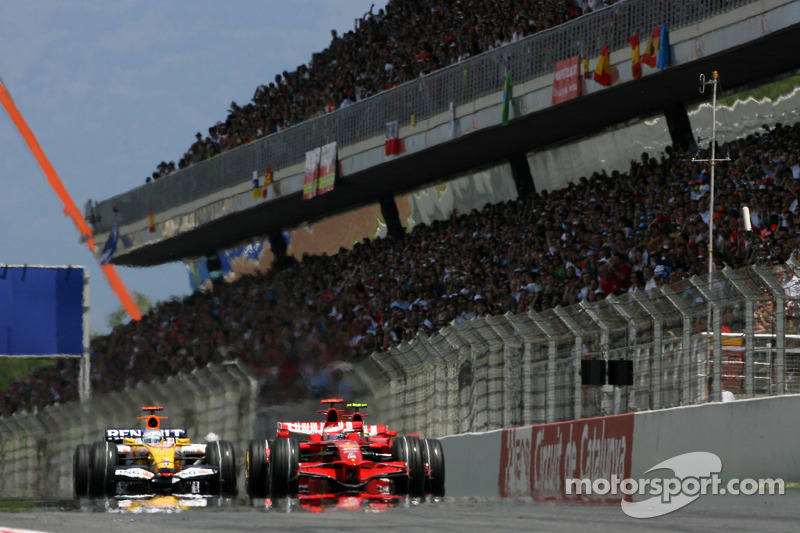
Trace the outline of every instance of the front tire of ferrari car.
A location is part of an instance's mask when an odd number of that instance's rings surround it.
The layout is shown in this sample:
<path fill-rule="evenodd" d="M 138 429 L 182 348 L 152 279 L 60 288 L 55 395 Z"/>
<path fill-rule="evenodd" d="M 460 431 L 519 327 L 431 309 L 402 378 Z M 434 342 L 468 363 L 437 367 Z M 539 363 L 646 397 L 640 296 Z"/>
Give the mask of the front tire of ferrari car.
<path fill-rule="evenodd" d="M 425 481 L 425 492 L 435 497 L 445 497 L 445 462 L 443 450 L 441 443 L 438 439 L 424 439 L 422 442 L 423 462 L 427 463 L 431 471 L 431 476 Z"/>
<path fill-rule="evenodd" d="M 409 478 L 399 478 L 395 485 L 397 493 L 403 495 L 407 494 L 416 497 L 420 497 L 424 496 L 425 483 L 425 471 L 422 457 L 421 442 L 419 438 L 415 437 L 395 437 L 392 441 L 392 454 L 395 461 L 405 462 L 409 469 Z"/>
<path fill-rule="evenodd" d="M 299 469 L 300 449 L 298 439 L 283 437 L 278 437 L 273 442 L 270 465 L 271 475 L 271 490 L 273 499 L 297 494 L 299 482 L 297 477 L 297 473 Z"/>
<path fill-rule="evenodd" d="M 219 475 L 217 483 L 220 496 L 229 497 L 235 497 L 237 492 L 236 469 L 235 454 L 233 444 L 229 441 L 215 441 L 207 444 L 206 455 L 206 460 L 209 465 L 217 466 L 219 471 Z"/>
<path fill-rule="evenodd" d="M 88 496 L 90 468 L 90 446 L 86 444 L 77 444 L 73 459 L 73 470 L 74 492 L 75 498 L 83 498 Z"/>
<path fill-rule="evenodd" d="M 89 495 L 93 497 L 102 497 L 110 495 L 114 493 L 113 480 L 115 471 L 115 467 L 118 461 L 118 454 L 116 444 L 106 441 L 98 441 L 93 444 L 90 451 L 90 458 L 89 460 L 91 467 L 89 478 Z"/>
<path fill-rule="evenodd" d="M 249 443 L 246 456 L 246 487 L 248 495 L 252 498 L 267 498 L 270 494 L 270 474 L 266 451 L 270 447 L 268 440 L 251 440 Z"/>

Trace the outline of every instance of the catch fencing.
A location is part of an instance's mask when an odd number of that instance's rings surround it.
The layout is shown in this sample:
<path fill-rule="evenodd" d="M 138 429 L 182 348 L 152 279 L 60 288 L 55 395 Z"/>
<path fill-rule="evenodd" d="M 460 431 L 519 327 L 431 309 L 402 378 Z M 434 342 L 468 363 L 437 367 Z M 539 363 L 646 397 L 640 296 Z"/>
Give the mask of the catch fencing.
<path fill-rule="evenodd" d="M 741 399 L 800 392 L 800 269 L 794 258 L 784 265 L 768 267 L 756 265 L 735 271 L 729 268 L 644 292 L 637 292 L 543 311 L 480 317 L 448 326 L 432 336 L 421 335 L 386 352 L 372 354 L 360 370 L 372 380 L 375 407 L 382 421 L 400 432 L 412 432 L 433 437 L 696 404 L 730 398 Z M 632 385 L 583 385 L 582 366 L 583 361 L 604 361 L 602 379 L 612 381 L 614 361 L 632 361 Z"/>
<path fill-rule="evenodd" d="M 170 428 L 186 428 L 193 443 L 220 439 L 232 441 L 237 454 L 243 453 L 251 436 L 256 414 L 256 381 L 239 361 L 208 367 L 147 384 L 143 383 L 120 392 L 96 396 L 83 402 L 62 404 L 47 407 L 35 414 L 22 414 L 0 419 L 0 495 L 5 498 L 70 498 L 73 494 L 73 454 L 78 444 L 89 444 L 103 439 L 105 428 L 142 428 L 144 423 L 136 417 L 147 415 L 140 410 L 142 406 L 161 405 L 166 409 L 160 414 L 170 417 L 161 424 Z M 243 461 L 237 455 L 237 467 Z"/>

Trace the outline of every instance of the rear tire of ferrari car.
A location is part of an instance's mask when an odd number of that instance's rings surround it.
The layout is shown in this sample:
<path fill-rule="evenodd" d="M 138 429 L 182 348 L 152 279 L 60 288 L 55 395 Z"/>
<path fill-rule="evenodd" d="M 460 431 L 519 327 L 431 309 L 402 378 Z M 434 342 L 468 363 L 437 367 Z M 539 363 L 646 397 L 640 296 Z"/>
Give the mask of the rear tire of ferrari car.
<path fill-rule="evenodd" d="M 107 441 L 100 441 L 95 443 L 91 446 L 89 462 L 91 466 L 88 490 L 90 496 L 95 497 L 103 497 L 111 495 L 115 492 L 112 483 L 118 458 L 117 448 L 115 444 Z"/>
<path fill-rule="evenodd" d="M 273 442 L 271 452 L 270 468 L 271 472 L 271 490 L 273 498 L 285 497 L 297 494 L 299 482 L 297 475 L 299 468 L 300 450 L 299 443 L 295 438 L 278 437 Z"/>
<path fill-rule="evenodd" d="M 425 474 L 420 439 L 416 437 L 393 437 L 392 453 L 394 461 L 401 461 L 407 463 L 409 470 L 409 478 L 399 478 L 396 484 L 396 492 L 402 495 L 407 494 L 411 496 L 418 497 L 424 496 L 425 482 Z"/>
<path fill-rule="evenodd" d="M 73 459 L 73 468 L 74 496 L 77 498 L 84 498 L 88 495 L 90 468 L 90 446 L 86 444 L 78 444 Z"/>
<path fill-rule="evenodd" d="M 269 463 L 267 459 L 266 450 L 270 448 L 268 440 L 251 440 L 248 445 L 246 460 L 246 487 L 248 495 L 252 498 L 267 498 L 270 494 L 270 478 Z"/>
<path fill-rule="evenodd" d="M 423 462 L 427 464 L 431 471 L 431 476 L 425 480 L 425 492 L 435 497 L 445 497 L 445 463 L 442 445 L 438 439 L 424 439 L 422 442 Z"/>
<path fill-rule="evenodd" d="M 207 444 L 206 455 L 206 462 L 210 465 L 217 466 L 219 471 L 219 475 L 216 488 L 219 492 L 220 496 L 227 497 L 235 497 L 237 492 L 236 467 L 235 454 L 233 444 L 229 441 L 215 441 Z"/>

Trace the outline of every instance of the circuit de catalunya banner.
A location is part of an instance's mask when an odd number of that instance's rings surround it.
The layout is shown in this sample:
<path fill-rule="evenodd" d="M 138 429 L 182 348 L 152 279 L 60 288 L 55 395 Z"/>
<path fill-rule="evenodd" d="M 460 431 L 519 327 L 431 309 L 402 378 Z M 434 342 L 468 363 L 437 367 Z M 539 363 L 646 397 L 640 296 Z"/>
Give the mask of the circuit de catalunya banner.
<path fill-rule="evenodd" d="M 630 477 L 633 445 L 634 413 L 620 415 L 508 429 L 502 431 L 498 488 L 501 497 L 529 497 L 537 501 L 604 503 L 619 503 L 623 496 L 616 494 L 567 494 L 566 479 L 625 479 Z"/>

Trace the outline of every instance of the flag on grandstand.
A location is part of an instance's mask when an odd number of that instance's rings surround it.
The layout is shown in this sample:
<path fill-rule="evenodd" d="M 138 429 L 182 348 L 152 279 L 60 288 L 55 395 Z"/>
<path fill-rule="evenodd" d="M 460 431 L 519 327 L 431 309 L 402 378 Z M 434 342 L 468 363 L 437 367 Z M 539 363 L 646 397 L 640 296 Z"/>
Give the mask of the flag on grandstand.
<path fill-rule="evenodd" d="M 590 70 L 588 55 L 585 52 L 583 55 L 583 75 L 584 79 L 591 79 L 592 74 Z"/>
<path fill-rule="evenodd" d="M 259 179 L 256 170 L 253 171 L 253 176 L 252 180 L 253 184 L 252 193 L 252 198 L 257 199 L 261 197 L 262 193 L 261 188 L 259 184 Z"/>
<path fill-rule="evenodd" d="M 303 186 L 303 198 L 304 200 L 312 198 L 316 196 L 318 190 L 319 164 L 321 153 L 321 147 L 306 152 L 306 159 Z"/>
<path fill-rule="evenodd" d="M 324 145 L 321 149 L 319 177 L 319 189 L 318 194 L 324 194 L 333 190 L 335 183 L 337 155 L 337 144 L 334 140 L 334 142 Z"/>
<path fill-rule="evenodd" d="M 153 212 L 149 208 L 148 213 L 149 232 L 153 233 L 156 231 Z"/>
<path fill-rule="evenodd" d="M 667 26 L 663 25 L 661 28 L 658 48 L 657 65 L 656 63 L 657 68 L 662 69 L 668 66 L 670 61 L 669 44 Z"/>
<path fill-rule="evenodd" d="M 650 38 L 645 49 L 645 53 L 642 57 L 642 62 L 651 67 L 655 68 L 657 64 L 657 59 L 659 48 L 659 43 L 661 31 L 661 27 L 657 25 L 653 30 Z"/>
<path fill-rule="evenodd" d="M 642 71 L 640 53 L 640 44 L 638 34 L 633 34 L 629 39 L 631 46 L 631 61 L 632 75 L 633 79 L 638 79 L 642 76 Z"/>
<path fill-rule="evenodd" d="M 449 102 L 449 136 L 452 140 L 458 136 L 457 124 L 455 118 L 455 107 L 453 102 Z"/>
<path fill-rule="evenodd" d="M 119 232 L 118 224 L 116 222 L 113 226 L 100 257 L 100 262 L 102 265 L 106 265 L 110 263 L 116 251 Z"/>
<path fill-rule="evenodd" d="M 400 151 L 399 128 L 399 122 L 395 120 L 391 122 L 386 122 L 385 143 L 385 156 L 398 155 L 402 152 Z"/>
<path fill-rule="evenodd" d="M 505 126 L 508 124 L 509 116 L 509 111 L 511 96 L 512 87 L 511 84 L 511 74 L 510 69 L 507 69 L 505 77 L 503 93 L 502 115 L 501 120 L 502 125 Z"/>
<path fill-rule="evenodd" d="M 270 195 L 270 190 L 272 189 L 274 194 L 273 182 L 274 176 L 273 171 L 271 165 L 268 165 L 266 171 L 264 180 L 264 184 L 262 192 L 263 199 L 267 199 Z"/>
<path fill-rule="evenodd" d="M 411 113 L 410 118 L 410 125 L 413 126 L 411 127 L 416 126 L 416 122 L 415 113 Z"/>
<path fill-rule="evenodd" d="M 604 86 L 611 86 L 610 59 L 608 49 L 608 45 L 604 45 L 601 51 L 601 53 L 598 59 L 598 63 L 594 75 L 594 81 Z"/>

